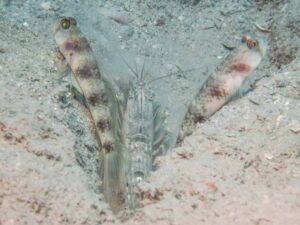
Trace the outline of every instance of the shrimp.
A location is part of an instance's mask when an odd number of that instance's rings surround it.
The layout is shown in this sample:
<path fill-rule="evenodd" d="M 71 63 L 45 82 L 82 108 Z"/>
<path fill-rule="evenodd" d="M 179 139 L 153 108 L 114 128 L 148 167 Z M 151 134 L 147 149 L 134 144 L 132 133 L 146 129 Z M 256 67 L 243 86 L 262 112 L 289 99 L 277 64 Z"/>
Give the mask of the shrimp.
<path fill-rule="evenodd" d="M 155 102 L 153 93 L 150 86 L 145 82 L 143 74 L 143 69 L 140 76 L 131 69 L 136 76 L 136 81 L 131 82 L 129 90 L 123 123 L 123 137 L 124 151 L 122 151 L 125 161 L 123 171 L 123 184 L 126 190 L 126 207 L 129 209 L 134 209 L 139 206 L 139 197 L 136 189 L 138 184 L 139 183 L 147 178 L 153 169 L 153 162 L 156 156 L 160 155 L 167 151 L 170 147 L 169 142 L 170 133 L 167 131 L 165 122 L 166 116 L 165 112 L 160 105 Z"/>

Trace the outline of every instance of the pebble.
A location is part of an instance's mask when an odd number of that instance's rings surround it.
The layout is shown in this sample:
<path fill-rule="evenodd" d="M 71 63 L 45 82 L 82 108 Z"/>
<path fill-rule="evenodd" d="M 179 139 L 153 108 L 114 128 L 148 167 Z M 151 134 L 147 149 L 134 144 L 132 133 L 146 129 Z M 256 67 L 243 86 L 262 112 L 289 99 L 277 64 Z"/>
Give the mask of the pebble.
<path fill-rule="evenodd" d="M 43 10 L 48 11 L 52 9 L 51 4 L 48 2 L 42 2 L 40 5 L 40 6 Z"/>
<path fill-rule="evenodd" d="M 121 33 L 119 36 L 120 39 L 124 40 L 128 40 L 133 36 L 134 32 L 134 31 L 133 27 L 127 26 L 123 28 L 126 28 L 124 29 L 118 29 L 122 32 Z"/>
<path fill-rule="evenodd" d="M 264 156 L 267 160 L 271 160 L 275 157 L 273 155 L 269 153 L 265 153 Z"/>
<path fill-rule="evenodd" d="M 288 126 L 290 130 L 291 131 L 296 134 L 300 132 L 300 123 L 298 121 L 294 120 L 288 125 Z"/>
<path fill-rule="evenodd" d="M 166 18 L 163 16 L 159 16 L 161 17 L 156 18 L 154 22 L 154 25 L 158 26 L 162 26 L 165 25 L 166 21 Z"/>
<path fill-rule="evenodd" d="M 252 97 L 248 97 L 249 101 L 252 103 L 256 105 L 260 105 L 260 104 L 259 100 Z"/>
<path fill-rule="evenodd" d="M 129 24 L 129 20 L 128 16 L 120 12 L 103 11 L 102 14 L 103 14 L 117 23 L 121 24 L 122 25 L 127 25 Z"/>
<path fill-rule="evenodd" d="M 279 115 L 276 120 L 276 127 L 280 127 L 279 126 L 284 118 L 284 116 L 283 115 Z"/>
<path fill-rule="evenodd" d="M 137 26 L 142 27 L 148 26 L 147 25 L 147 23 L 144 18 L 140 17 L 138 17 L 135 21 L 137 25 Z"/>
<path fill-rule="evenodd" d="M 183 21 L 184 19 L 184 17 L 182 16 L 178 16 L 178 20 Z"/>

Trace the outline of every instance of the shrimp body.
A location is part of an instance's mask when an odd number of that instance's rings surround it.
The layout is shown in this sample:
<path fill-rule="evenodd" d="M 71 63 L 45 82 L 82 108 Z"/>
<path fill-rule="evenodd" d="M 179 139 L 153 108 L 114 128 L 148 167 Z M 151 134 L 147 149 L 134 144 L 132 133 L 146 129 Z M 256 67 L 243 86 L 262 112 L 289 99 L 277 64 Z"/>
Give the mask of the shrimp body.
<path fill-rule="evenodd" d="M 126 161 L 124 171 L 124 184 L 126 187 L 126 195 L 127 207 L 131 208 L 136 208 L 137 204 L 138 204 L 135 189 L 138 183 L 147 177 L 152 169 L 152 159 L 153 149 L 154 117 L 153 113 L 154 111 L 152 93 L 146 88 L 142 82 L 138 82 L 135 84 L 131 84 L 128 97 L 123 126 L 124 132 L 124 158 Z"/>

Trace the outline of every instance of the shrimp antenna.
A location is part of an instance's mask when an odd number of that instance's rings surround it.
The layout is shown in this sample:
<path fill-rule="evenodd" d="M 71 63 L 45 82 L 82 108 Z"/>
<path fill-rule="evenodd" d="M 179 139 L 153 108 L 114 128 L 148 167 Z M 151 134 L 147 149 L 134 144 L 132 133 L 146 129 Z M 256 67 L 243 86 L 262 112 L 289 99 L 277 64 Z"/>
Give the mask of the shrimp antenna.
<path fill-rule="evenodd" d="M 136 59 L 135 57 L 134 64 L 135 70 L 138 76 L 139 79 L 140 76 L 137 63 Z"/>
<path fill-rule="evenodd" d="M 190 69 L 185 71 L 184 72 L 181 68 L 180 71 L 171 73 L 167 75 L 162 76 L 157 78 L 155 78 L 147 82 L 147 84 L 149 84 L 161 79 L 169 77 L 180 74 L 180 73 L 184 73 L 194 71 L 198 69 L 199 68 L 192 68 L 194 69 Z"/>
<path fill-rule="evenodd" d="M 138 80 L 138 73 L 136 71 L 138 70 L 135 71 L 129 64 L 122 55 L 123 54 L 119 54 L 122 60 L 130 70 L 135 76 Z"/>
<path fill-rule="evenodd" d="M 141 73 L 141 80 L 145 79 L 144 78 L 144 73 L 145 65 L 146 57 L 144 57 L 144 59 Z"/>

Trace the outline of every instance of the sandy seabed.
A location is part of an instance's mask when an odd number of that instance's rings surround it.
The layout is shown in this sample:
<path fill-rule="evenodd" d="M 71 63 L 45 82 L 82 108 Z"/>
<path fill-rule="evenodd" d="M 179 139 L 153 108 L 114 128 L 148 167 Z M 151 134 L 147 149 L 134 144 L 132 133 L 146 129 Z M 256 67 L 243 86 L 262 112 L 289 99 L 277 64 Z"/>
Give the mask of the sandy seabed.
<path fill-rule="evenodd" d="M 299 51 L 300 41 L 300 4 L 296 1 L 236 1 L 224 0 L 216 2 L 207 0 L 193 1 L 186 0 L 162 1 L 70 1 L 17 1 L 1 0 L 0 5 L 0 225 L 47 224 L 179 224 L 250 224 L 257 225 L 278 224 L 300 225 L 300 55 Z M 180 122 L 188 105 L 205 80 L 231 51 L 224 46 L 237 46 L 242 34 L 265 35 L 255 27 L 255 23 L 272 31 L 269 35 L 269 52 L 253 75 L 245 84 L 240 94 L 204 123 L 200 124 L 192 135 L 186 138 L 182 146 L 170 150 L 167 154 L 156 159 L 155 164 L 157 168 L 145 182 L 141 183 L 139 189 L 143 196 L 142 205 L 128 220 L 122 221 L 113 215 L 99 190 L 101 182 L 98 173 L 98 150 L 85 109 L 71 96 L 69 71 L 63 70 L 58 64 L 52 32 L 54 22 L 62 15 L 73 15 L 90 41 L 104 72 L 112 81 L 132 78 L 132 74 L 121 59 L 120 54 L 133 66 L 136 61 L 138 69 L 145 58 L 149 80 L 171 73 L 186 71 L 152 83 L 156 98 L 170 113 L 168 122 L 174 141 L 179 131 Z"/>

